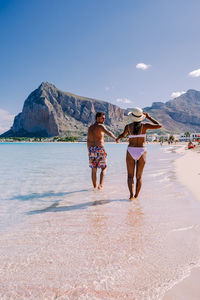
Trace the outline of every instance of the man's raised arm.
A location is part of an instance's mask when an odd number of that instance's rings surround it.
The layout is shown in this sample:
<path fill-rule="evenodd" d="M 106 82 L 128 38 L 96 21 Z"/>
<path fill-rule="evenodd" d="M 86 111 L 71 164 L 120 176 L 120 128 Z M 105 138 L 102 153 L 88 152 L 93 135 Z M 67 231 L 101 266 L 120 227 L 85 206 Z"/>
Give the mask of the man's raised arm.
<path fill-rule="evenodd" d="M 105 127 L 105 125 L 102 125 L 102 129 L 104 133 L 115 140 L 116 140 L 116 138 L 114 134 Z"/>

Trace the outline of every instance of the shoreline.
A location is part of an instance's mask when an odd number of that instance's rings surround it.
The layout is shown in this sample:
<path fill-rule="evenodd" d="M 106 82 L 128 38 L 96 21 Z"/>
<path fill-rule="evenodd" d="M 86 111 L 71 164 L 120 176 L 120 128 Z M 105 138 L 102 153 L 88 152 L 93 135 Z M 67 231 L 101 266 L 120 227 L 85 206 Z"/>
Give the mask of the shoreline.
<path fill-rule="evenodd" d="M 188 188 L 196 199 L 200 200 L 199 184 L 200 180 L 200 153 L 197 152 L 196 149 L 191 149 L 189 150 L 184 147 L 182 147 L 176 152 L 181 153 L 183 153 L 183 155 L 175 161 L 175 168 L 177 176 L 180 182 Z"/>
<path fill-rule="evenodd" d="M 200 173 L 200 159 L 199 147 L 195 149 L 188 150 L 185 145 L 176 150 L 177 153 L 184 154 L 174 162 L 176 174 L 178 179 L 191 193 L 195 198 L 195 199 L 200 201 L 199 185 Z M 196 300 L 200 298 L 200 288 L 199 283 L 200 271 L 200 267 L 195 266 L 190 272 L 189 275 L 182 280 L 176 284 L 169 290 L 167 291 L 162 299 L 165 300 Z"/>
<path fill-rule="evenodd" d="M 189 276 L 186 277 L 181 281 L 174 286 L 169 290 L 166 293 L 162 299 L 165 300 L 198 300 L 200 297 L 200 288 L 199 283 L 200 271 L 200 267 L 194 267 L 190 272 Z"/>

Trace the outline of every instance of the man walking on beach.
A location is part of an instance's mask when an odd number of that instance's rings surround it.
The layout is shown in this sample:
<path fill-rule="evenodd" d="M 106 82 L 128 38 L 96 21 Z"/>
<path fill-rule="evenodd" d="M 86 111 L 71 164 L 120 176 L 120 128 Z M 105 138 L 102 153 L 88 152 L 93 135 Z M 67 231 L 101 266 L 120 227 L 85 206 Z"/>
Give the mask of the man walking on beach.
<path fill-rule="evenodd" d="M 98 188 L 98 189 L 102 189 L 107 167 L 107 158 L 106 160 L 107 155 L 105 151 L 104 144 L 104 134 L 105 134 L 112 138 L 116 140 L 116 137 L 108 130 L 106 128 L 104 124 L 106 117 L 105 119 L 105 114 L 101 112 L 97 112 L 96 115 L 96 121 L 94 124 L 89 127 L 88 131 L 87 144 L 89 155 L 89 167 L 92 168 L 92 182 L 95 189 L 97 186 L 97 168 L 101 168 L 100 178 L 100 182 Z"/>

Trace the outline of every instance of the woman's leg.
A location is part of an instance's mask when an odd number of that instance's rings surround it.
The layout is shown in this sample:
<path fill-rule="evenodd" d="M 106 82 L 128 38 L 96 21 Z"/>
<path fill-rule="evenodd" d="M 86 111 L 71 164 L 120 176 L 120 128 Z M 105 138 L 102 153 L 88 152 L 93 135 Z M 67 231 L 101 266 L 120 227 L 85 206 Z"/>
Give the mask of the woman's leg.
<path fill-rule="evenodd" d="M 137 162 L 136 167 L 136 192 L 134 197 L 137 198 L 141 188 L 142 184 L 142 177 L 143 171 L 146 161 L 146 150 L 144 153 Z"/>
<path fill-rule="evenodd" d="M 128 186 L 130 193 L 130 198 L 128 199 L 132 200 L 134 199 L 133 195 L 134 183 L 134 173 L 135 165 L 135 161 L 132 157 L 128 151 L 127 152 L 126 158 L 127 170 L 127 174 L 128 176 L 127 180 Z"/>

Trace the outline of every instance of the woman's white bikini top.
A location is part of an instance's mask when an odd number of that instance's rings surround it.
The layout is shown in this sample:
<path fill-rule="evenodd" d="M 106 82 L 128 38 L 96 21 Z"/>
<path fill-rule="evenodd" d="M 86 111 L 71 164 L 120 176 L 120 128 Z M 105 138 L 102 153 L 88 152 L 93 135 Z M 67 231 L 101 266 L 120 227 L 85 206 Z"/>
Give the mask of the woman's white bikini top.
<path fill-rule="evenodd" d="M 147 135 L 145 134 L 141 134 L 139 135 L 129 135 L 128 138 L 132 138 L 145 137 Z"/>
<path fill-rule="evenodd" d="M 135 138 L 142 137 L 146 137 L 146 134 L 132 135 L 131 134 L 127 136 L 129 137 L 127 138 Z M 130 134 L 129 125 L 128 127 L 128 131 Z M 142 123 L 141 128 L 143 125 Z M 141 130 L 142 132 L 142 127 Z"/>

